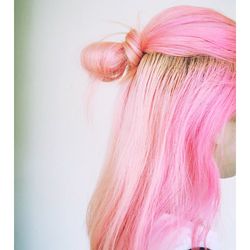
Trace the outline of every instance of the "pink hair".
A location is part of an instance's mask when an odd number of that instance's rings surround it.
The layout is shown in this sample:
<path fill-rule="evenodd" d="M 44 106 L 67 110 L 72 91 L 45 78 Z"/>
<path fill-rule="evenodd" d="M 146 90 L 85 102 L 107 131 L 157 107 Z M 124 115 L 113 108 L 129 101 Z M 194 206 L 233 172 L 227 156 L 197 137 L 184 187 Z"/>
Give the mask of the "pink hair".
<path fill-rule="evenodd" d="M 192 233 L 192 247 L 198 247 L 201 241 L 206 245 L 206 236 L 213 223 L 220 202 L 219 172 L 214 157 L 216 139 L 225 124 L 235 113 L 235 22 L 219 13 L 210 9 L 187 6 L 181 6 L 167 9 L 152 19 L 140 34 L 132 28 L 122 43 L 100 42 L 92 44 L 84 49 L 81 58 L 83 67 L 94 77 L 106 82 L 122 78 L 121 96 L 113 131 L 112 142 L 105 165 L 89 207 L 87 221 L 92 250 L 119 250 L 123 249 L 134 250 L 158 249 L 162 242 L 165 242 L 165 249 L 172 249 L 178 236 L 178 230 L 183 226 L 188 226 Z M 166 215 L 173 215 L 172 219 L 161 219 Z"/>

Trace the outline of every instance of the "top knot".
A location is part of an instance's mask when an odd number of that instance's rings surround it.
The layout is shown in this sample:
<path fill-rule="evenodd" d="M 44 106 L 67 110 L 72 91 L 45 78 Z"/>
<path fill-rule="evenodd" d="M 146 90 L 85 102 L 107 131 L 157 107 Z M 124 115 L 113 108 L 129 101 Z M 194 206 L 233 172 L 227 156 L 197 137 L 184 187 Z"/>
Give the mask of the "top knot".
<path fill-rule="evenodd" d="M 123 76 L 124 72 L 128 66 L 130 70 L 131 69 L 135 69 L 137 65 L 138 65 L 143 54 L 140 48 L 140 38 L 136 30 L 132 29 L 126 36 L 125 41 L 121 43 L 115 42 L 99 42 L 91 44 L 85 48 L 82 52 L 81 59 L 81 63 L 84 68 L 93 76 L 103 81 L 109 82 L 118 79 Z"/>
<path fill-rule="evenodd" d="M 124 42 L 123 45 L 125 52 L 126 55 L 128 59 L 129 64 L 132 68 L 137 66 L 139 63 L 143 55 L 143 53 L 141 49 L 141 42 L 140 37 L 138 33 L 135 29 L 131 29 L 127 34 Z"/>

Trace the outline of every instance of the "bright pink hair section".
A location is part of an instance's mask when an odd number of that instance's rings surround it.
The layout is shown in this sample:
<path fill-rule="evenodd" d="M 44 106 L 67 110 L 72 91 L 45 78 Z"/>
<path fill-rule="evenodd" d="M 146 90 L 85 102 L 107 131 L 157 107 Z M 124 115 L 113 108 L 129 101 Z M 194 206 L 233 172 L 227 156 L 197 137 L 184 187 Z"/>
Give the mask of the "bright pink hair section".
<path fill-rule="evenodd" d="M 235 22 L 219 13 L 210 9 L 187 6 L 181 6 L 167 9 L 152 19 L 140 33 L 133 29 L 127 34 L 124 42 L 97 42 L 86 47 L 83 51 L 81 59 L 83 66 L 93 77 L 107 82 L 122 78 L 121 92 L 113 129 L 112 140 L 104 167 L 89 206 L 87 220 L 91 249 L 120 250 L 153 250 L 164 249 L 173 250 L 178 237 L 178 230 L 185 225 L 191 229 L 192 247 L 206 246 L 206 235 L 212 225 L 218 209 L 220 200 L 219 172 L 214 157 L 217 137 L 225 125 L 235 115 Z M 168 216 L 172 216 L 171 221 Z"/>

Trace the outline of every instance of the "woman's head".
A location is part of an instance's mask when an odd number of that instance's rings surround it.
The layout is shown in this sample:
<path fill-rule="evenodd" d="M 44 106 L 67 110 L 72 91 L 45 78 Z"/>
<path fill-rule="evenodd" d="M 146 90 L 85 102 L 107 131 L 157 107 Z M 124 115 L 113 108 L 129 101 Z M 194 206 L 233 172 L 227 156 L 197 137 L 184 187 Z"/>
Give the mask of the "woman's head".
<path fill-rule="evenodd" d="M 220 195 L 219 184 L 219 172 L 214 157 L 217 137 L 225 125 L 235 114 L 235 22 L 210 9 L 187 6 L 179 6 L 164 11 L 151 20 L 147 26 L 140 33 L 132 29 L 122 43 L 102 42 L 94 43 L 83 50 L 82 63 L 92 76 L 104 81 L 112 81 L 120 78 L 124 79 L 119 108 L 114 126 L 113 139 L 102 174 L 90 204 L 88 216 L 88 226 L 92 249 L 148 249 L 158 243 L 164 238 L 169 239 L 168 247 L 174 244 L 175 234 L 180 226 L 192 221 L 192 246 L 197 247 L 198 242 L 205 241 L 207 230 L 210 228 L 218 208 Z M 161 230 L 155 230 L 154 224 L 165 214 L 175 215 L 175 220 L 166 222 Z"/>
<path fill-rule="evenodd" d="M 230 62 L 235 62 L 236 51 L 235 50 L 235 22 L 232 20 L 210 9 L 187 6 L 169 8 L 162 12 L 152 19 L 140 34 L 134 29 L 130 30 L 127 34 L 123 42 L 97 42 L 90 45 L 83 50 L 82 57 L 82 65 L 95 77 L 104 81 L 111 81 L 120 78 L 127 67 L 134 68 L 139 64 L 140 60 L 144 54 L 153 53 L 157 52 L 171 56 L 176 56 L 187 57 L 199 55 L 205 55 L 210 56 Z"/>

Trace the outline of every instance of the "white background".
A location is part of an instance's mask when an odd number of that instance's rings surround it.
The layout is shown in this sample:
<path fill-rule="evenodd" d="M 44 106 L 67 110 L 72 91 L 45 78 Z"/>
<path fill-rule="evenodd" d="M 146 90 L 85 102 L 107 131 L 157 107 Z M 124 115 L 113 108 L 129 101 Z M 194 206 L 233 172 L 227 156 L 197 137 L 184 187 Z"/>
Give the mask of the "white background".
<path fill-rule="evenodd" d="M 114 84 L 102 84 L 89 92 L 88 86 L 89 80 L 86 74 L 81 69 L 79 56 L 82 48 L 88 43 L 101 39 L 107 35 L 129 31 L 124 25 L 138 27 L 138 22 L 143 26 L 153 15 L 170 6 L 186 4 L 211 7 L 235 19 L 235 2 L 231 0 L 176 1 L 142 0 L 128 0 L 124 1 L 112 0 L 18 0 L 16 4 L 16 31 L 15 50 L 16 56 L 15 71 L 15 250 L 72 250 L 89 249 L 85 225 L 85 214 L 88 202 L 95 185 L 105 154 L 118 86 Z M 122 40 L 123 34 L 111 36 L 110 40 Z M 93 92 L 90 104 L 86 97 Z M 229 190 L 228 198 L 233 190 Z"/>

